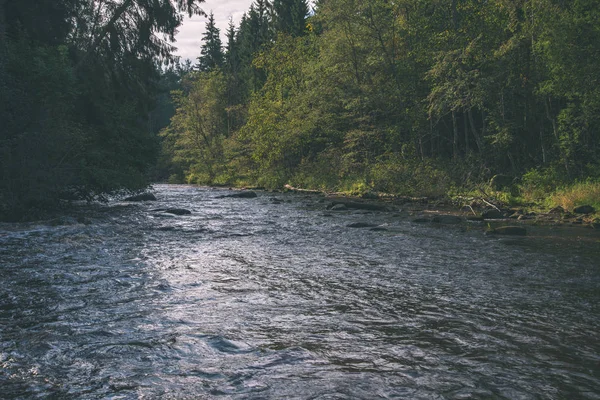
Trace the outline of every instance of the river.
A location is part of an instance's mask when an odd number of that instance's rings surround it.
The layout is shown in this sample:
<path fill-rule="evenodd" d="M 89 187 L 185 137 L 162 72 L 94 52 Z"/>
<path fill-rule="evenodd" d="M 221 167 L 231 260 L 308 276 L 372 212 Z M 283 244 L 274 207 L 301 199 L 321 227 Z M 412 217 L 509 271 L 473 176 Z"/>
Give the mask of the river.
<path fill-rule="evenodd" d="M 325 204 L 316 196 L 259 192 L 257 199 L 217 198 L 231 191 L 189 186 L 156 185 L 157 202 L 79 206 L 60 224 L 38 223 L 0 224 L 0 398 L 5 399 L 393 399 L 600 399 L 600 237 L 552 236 L 550 227 L 521 238 L 487 236 L 478 228 L 413 223 L 402 213 L 369 213 L 362 211 L 324 212 Z M 174 206 L 191 210 L 191 215 L 169 216 L 151 209 Z M 364 221 L 385 225 L 386 231 L 348 228 L 350 223 Z"/>

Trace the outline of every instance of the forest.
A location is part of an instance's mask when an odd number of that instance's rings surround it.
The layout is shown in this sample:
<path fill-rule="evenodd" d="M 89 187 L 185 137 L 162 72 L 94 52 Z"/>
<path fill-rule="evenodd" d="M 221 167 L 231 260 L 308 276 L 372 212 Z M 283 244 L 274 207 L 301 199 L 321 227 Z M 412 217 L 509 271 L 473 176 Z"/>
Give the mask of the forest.
<path fill-rule="evenodd" d="M 237 26 L 232 22 L 222 36 L 210 11 L 196 62 L 181 62 L 173 57 L 173 38 L 184 14 L 202 13 L 197 0 L 0 0 L 0 213 L 5 219 L 26 216 L 70 198 L 99 199 L 144 189 L 151 181 L 274 188 L 286 185 L 361 195 L 379 193 L 436 198 L 482 193 L 507 203 L 571 207 L 584 203 L 600 205 L 600 10 L 596 0 L 317 0 L 256 0 Z"/>

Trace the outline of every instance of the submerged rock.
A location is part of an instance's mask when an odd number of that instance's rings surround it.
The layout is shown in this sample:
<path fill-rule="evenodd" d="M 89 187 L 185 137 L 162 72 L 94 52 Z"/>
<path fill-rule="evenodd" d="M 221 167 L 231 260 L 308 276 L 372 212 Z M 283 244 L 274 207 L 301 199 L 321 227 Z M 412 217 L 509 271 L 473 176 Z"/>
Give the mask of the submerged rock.
<path fill-rule="evenodd" d="M 416 218 L 411 221 L 414 223 L 428 223 L 432 221 L 428 218 L 420 217 L 421 218 Z"/>
<path fill-rule="evenodd" d="M 384 227 L 378 226 L 376 227 L 374 227 L 369 230 L 371 231 L 388 231 L 388 229 Z"/>
<path fill-rule="evenodd" d="M 344 211 L 349 209 L 343 204 L 333 204 L 329 209 L 329 210 L 334 211 Z"/>
<path fill-rule="evenodd" d="M 510 235 L 515 236 L 524 236 L 528 233 L 527 232 L 525 228 L 520 226 L 502 226 L 488 231 L 489 234 Z"/>
<path fill-rule="evenodd" d="M 170 209 L 165 209 L 164 212 L 167 213 L 177 215 L 187 215 L 191 214 L 191 211 L 186 209 L 172 208 L 168 208 Z"/>
<path fill-rule="evenodd" d="M 455 224 L 460 223 L 464 220 L 461 217 L 453 215 L 437 215 L 432 218 L 432 222 L 444 224 Z"/>
<path fill-rule="evenodd" d="M 344 205 L 348 209 L 355 209 L 373 211 L 389 211 L 388 207 L 382 204 L 366 203 L 355 201 L 339 200 L 335 200 L 326 208 L 331 209 L 339 204 Z"/>
<path fill-rule="evenodd" d="M 354 228 L 369 228 L 376 227 L 379 225 L 370 223 L 362 222 L 358 222 L 347 225 L 347 227 Z"/>
<path fill-rule="evenodd" d="M 131 196 L 124 199 L 123 201 L 133 202 L 148 201 L 156 201 L 157 199 L 154 194 L 150 193 L 144 193 L 132 196 Z"/>
<path fill-rule="evenodd" d="M 244 191 L 242 192 L 236 193 L 229 195 L 218 196 L 217 198 L 256 198 L 257 196 L 256 192 L 252 191 Z"/>

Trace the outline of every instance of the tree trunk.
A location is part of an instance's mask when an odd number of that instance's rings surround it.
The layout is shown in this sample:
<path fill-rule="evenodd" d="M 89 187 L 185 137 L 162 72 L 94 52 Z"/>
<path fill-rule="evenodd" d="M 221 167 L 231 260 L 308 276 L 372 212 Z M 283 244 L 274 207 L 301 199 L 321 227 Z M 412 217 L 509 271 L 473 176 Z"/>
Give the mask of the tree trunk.
<path fill-rule="evenodd" d="M 469 155 L 469 140 L 468 123 L 468 119 L 467 112 L 463 112 L 463 120 L 464 128 L 465 148 L 465 155 Z"/>
<path fill-rule="evenodd" d="M 453 159 L 456 160 L 458 159 L 458 130 L 456 116 L 454 111 L 452 111 L 452 115 L 453 133 Z"/>
<path fill-rule="evenodd" d="M 481 138 L 477 132 L 472 113 L 472 111 L 470 110 L 467 112 L 469 121 L 471 128 L 472 133 L 476 143 L 478 151 L 481 155 L 483 148 Z M 483 135 L 483 131 L 482 129 L 482 133 Z"/>

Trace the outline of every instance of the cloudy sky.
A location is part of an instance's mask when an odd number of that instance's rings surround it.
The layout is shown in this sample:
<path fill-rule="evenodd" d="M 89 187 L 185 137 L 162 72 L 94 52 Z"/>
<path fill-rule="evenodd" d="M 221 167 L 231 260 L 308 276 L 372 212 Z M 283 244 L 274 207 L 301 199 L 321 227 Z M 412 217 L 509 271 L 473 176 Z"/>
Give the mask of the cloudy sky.
<path fill-rule="evenodd" d="M 177 42 L 174 44 L 179 50 L 175 53 L 185 59 L 191 59 L 194 64 L 197 58 L 200 54 L 201 39 L 207 21 L 207 17 L 197 16 L 190 18 L 186 17 L 176 37 Z M 238 26 L 243 14 L 248 11 L 253 0 L 207 0 L 200 5 L 207 14 L 212 10 L 214 14 L 216 23 L 221 32 L 221 36 L 224 44 L 224 36 L 227 29 L 230 18 L 233 18 L 234 25 Z"/>

